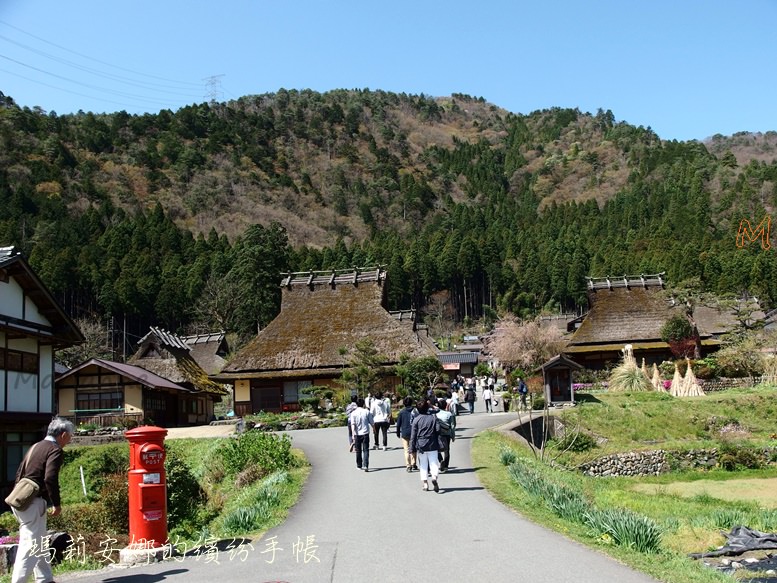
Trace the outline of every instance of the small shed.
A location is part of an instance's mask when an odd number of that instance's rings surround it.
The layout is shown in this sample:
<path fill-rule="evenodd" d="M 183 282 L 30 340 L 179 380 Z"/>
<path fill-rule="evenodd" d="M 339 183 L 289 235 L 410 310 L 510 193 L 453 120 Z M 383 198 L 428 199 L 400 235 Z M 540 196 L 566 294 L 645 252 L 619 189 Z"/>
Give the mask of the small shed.
<path fill-rule="evenodd" d="M 541 367 L 543 375 L 544 385 L 544 397 L 549 406 L 554 405 L 568 403 L 574 403 L 574 394 L 572 388 L 572 372 L 584 368 L 570 359 L 563 354 L 559 354 L 546 362 Z"/>

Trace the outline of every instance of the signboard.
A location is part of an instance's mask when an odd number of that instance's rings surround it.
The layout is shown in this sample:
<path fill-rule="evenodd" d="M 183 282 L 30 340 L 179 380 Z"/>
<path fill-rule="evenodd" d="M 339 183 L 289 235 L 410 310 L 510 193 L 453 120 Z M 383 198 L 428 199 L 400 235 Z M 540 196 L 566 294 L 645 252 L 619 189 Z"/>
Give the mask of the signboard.
<path fill-rule="evenodd" d="M 160 473 L 148 473 L 143 475 L 143 484 L 161 484 Z"/>

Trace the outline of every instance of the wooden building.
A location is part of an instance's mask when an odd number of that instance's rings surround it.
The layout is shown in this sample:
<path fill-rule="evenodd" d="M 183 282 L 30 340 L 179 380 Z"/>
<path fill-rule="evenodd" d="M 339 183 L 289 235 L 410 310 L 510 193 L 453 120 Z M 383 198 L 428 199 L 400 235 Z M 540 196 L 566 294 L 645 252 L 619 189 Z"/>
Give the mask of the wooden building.
<path fill-rule="evenodd" d="M 14 480 L 16 469 L 30 445 L 42 438 L 55 410 L 54 387 L 55 350 L 84 342 L 82 334 L 39 279 L 19 251 L 13 247 L 0 247 L 0 470 L 0 505 Z"/>
<path fill-rule="evenodd" d="M 550 359 L 541 366 L 544 385 L 544 397 L 549 406 L 564 404 L 569 403 L 574 403 L 573 380 L 573 372 L 581 369 L 582 366 L 568 358 L 563 353 Z"/>
<path fill-rule="evenodd" d="M 436 348 L 424 329 L 419 329 L 414 319 L 391 314 L 386 308 L 386 272 L 380 268 L 364 270 L 287 274 L 282 283 L 282 301 L 280 314 L 236 355 L 220 374 L 211 376 L 215 381 L 233 384 L 235 388 L 235 410 L 238 416 L 260 411 L 296 410 L 300 399 L 313 386 L 337 386 L 337 380 L 349 364 L 349 352 L 359 340 L 371 339 L 377 351 L 385 360 L 380 364 L 388 373 L 383 380 L 386 390 L 399 383 L 399 379 L 389 372 L 404 353 L 413 358 L 436 355 Z"/>
<path fill-rule="evenodd" d="M 60 414 L 79 422 L 112 425 L 129 422 L 150 423 L 164 427 L 187 426 L 207 423 L 214 417 L 214 404 L 229 393 L 225 387 L 209 379 L 207 373 L 191 355 L 191 347 L 177 335 L 152 327 L 150 332 L 140 341 L 138 349 L 127 364 L 98 359 L 90 359 L 59 377 L 56 381 Z"/>

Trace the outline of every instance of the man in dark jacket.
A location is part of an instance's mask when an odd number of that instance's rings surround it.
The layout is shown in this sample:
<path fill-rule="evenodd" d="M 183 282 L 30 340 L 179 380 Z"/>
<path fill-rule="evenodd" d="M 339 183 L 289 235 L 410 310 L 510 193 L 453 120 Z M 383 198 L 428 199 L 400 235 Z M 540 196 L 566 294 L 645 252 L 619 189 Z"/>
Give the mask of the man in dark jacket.
<path fill-rule="evenodd" d="M 49 558 L 45 551 L 44 540 L 47 535 L 47 506 L 51 506 L 50 514 L 57 517 L 61 512 L 59 473 L 63 460 L 63 448 L 69 443 L 74 432 L 74 425 L 69 421 L 56 417 L 49 424 L 46 437 L 32 446 L 17 472 L 16 482 L 25 477 L 36 482 L 40 488 L 39 494 L 25 510 L 11 509 L 20 523 L 19 544 L 12 577 L 12 583 L 25 583 L 34 572 L 36 581 L 48 583 L 54 581 Z"/>
<path fill-rule="evenodd" d="M 428 491 L 428 479 L 430 475 L 434 492 L 440 491 L 437 480 L 439 472 L 438 452 L 439 444 L 438 419 L 434 414 L 429 414 L 430 403 L 425 399 L 417 403 L 418 414 L 413 420 L 411 430 L 411 436 L 409 448 L 410 452 L 416 454 L 417 461 L 420 471 L 423 491 Z"/>
<path fill-rule="evenodd" d="M 411 431 L 413 415 L 414 411 L 413 402 L 411 397 L 406 397 L 403 401 L 404 407 L 400 412 L 397 418 L 396 427 L 396 434 L 402 441 L 404 452 L 407 472 L 411 472 L 415 468 L 417 470 L 415 454 L 411 453 L 409 449 L 409 444 L 411 436 Z"/>

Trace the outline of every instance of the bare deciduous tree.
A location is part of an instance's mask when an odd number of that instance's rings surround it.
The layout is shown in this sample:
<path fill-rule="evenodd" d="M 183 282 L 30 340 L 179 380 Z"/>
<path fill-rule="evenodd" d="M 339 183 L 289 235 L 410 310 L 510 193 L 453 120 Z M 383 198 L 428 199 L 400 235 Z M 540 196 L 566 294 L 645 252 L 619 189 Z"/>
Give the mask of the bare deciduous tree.
<path fill-rule="evenodd" d="M 496 324 L 494 334 L 488 345 L 489 352 L 495 356 L 503 366 L 514 368 L 533 369 L 541 365 L 546 361 L 561 352 L 567 343 L 556 326 L 542 326 L 537 320 L 525 322 L 512 317 L 504 317 Z"/>

